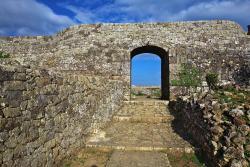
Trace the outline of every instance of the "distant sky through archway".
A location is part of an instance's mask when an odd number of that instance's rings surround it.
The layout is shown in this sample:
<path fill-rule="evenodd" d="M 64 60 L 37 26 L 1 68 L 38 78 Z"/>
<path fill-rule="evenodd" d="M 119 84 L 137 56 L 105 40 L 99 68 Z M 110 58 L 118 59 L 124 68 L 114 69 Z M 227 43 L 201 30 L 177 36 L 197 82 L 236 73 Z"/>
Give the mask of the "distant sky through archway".
<path fill-rule="evenodd" d="M 161 61 L 160 57 L 154 54 L 144 53 L 145 54 L 140 54 L 133 57 L 132 62 L 131 72 L 132 78 L 132 85 L 139 86 L 160 86 L 161 84 Z"/>

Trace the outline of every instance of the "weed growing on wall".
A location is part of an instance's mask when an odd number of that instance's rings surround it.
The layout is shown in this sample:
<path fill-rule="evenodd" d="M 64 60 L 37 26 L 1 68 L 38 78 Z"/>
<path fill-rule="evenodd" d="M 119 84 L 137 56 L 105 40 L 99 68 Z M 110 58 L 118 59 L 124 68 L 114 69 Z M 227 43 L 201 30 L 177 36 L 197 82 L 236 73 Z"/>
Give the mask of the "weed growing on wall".
<path fill-rule="evenodd" d="M 214 73 L 210 73 L 206 74 L 206 81 L 209 88 L 210 89 L 214 90 L 217 89 L 218 79 L 218 74 Z"/>
<path fill-rule="evenodd" d="M 198 87 L 202 85 L 201 74 L 201 73 L 197 68 L 186 64 L 182 64 L 180 71 L 178 73 L 178 79 L 170 81 L 173 86 L 182 86 L 187 88 L 190 89 L 191 87 L 196 89 Z"/>
<path fill-rule="evenodd" d="M 2 51 L 0 51 L 0 59 L 5 58 L 9 58 L 10 56 L 10 54 L 8 54 Z"/>
<path fill-rule="evenodd" d="M 249 64 L 245 64 L 241 66 L 234 72 L 233 77 L 234 80 L 236 84 L 243 86 L 249 86 L 250 84 L 250 66 Z"/>

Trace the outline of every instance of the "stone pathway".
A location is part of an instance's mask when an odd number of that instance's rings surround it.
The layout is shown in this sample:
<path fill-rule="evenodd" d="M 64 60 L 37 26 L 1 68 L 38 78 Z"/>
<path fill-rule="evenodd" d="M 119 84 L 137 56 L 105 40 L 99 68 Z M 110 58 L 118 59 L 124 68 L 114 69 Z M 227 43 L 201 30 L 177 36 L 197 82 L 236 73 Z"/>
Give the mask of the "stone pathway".
<path fill-rule="evenodd" d="M 172 122 L 174 118 L 167 109 L 168 102 L 166 101 L 154 100 L 156 101 L 132 101 L 126 102 L 123 108 L 119 111 L 116 114 L 113 118 L 113 122 L 103 130 L 92 136 L 87 140 L 87 148 L 95 150 L 110 150 L 105 153 L 106 160 L 103 164 L 98 166 L 115 167 L 167 167 L 171 166 L 168 157 L 168 153 L 193 153 L 194 149 L 190 144 L 175 132 Z"/>
<path fill-rule="evenodd" d="M 107 164 L 108 167 L 168 167 L 172 166 L 170 164 L 166 153 L 156 152 L 148 152 L 142 151 L 144 152 L 134 151 L 114 151 L 110 159 Z"/>
<path fill-rule="evenodd" d="M 121 150 L 139 150 L 150 151 L 157 150 L 155 151 L 163 150 L 170 151 L 193 152 L 193 148 L 188 142 L 184 140 L 176 133 L 175 133 L 171 123 L 174 118 L 168 110 L 166 101 L 131 101 L 125 103 L 124 107 L 114 116 L 114 120 L 112 124 L 104 130 L 89 138 L 87 145 L 89 147 L 94 147 L 111 148 Z"/>

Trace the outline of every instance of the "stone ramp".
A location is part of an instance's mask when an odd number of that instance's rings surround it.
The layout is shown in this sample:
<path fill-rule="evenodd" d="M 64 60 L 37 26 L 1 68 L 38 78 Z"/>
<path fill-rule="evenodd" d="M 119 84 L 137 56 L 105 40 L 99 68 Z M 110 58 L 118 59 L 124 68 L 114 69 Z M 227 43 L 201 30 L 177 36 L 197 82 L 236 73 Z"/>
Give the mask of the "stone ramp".
<path fill-rule="evenodd" d="M 87 149 L 92 149 L 101 150 L 99 149 L 113 150 L 112 153 L 107 161 L 105 166 L 112 167 L 128 167 L 126 166 L 135 167 L 167 167 L 171 166 L 167 156 L 168 153 L 194 153 L 195 150 L 189 142 L 185 140 L 179 135 L 175 131 L 173 127 L 173 123 L 174 118 L 170 113 L 168 109 L 168 101 L 152 100 L 150 101 L 131 101 L 125 102 L 123 107 L 117 112 L 109 126 L 88 138 L 86 145 Z"/>
<path fill-rule="evenodd" d="M 148 152 L 128 151 L 116 151 L 118 150 L 114 151 L 106 165 L 108 167 L 171 167 L 166 153 L 158 152 Z"/>
<path fill-rule="evenodd" d="M 162 123 L 171 121 L 175 118 L 169 113 L 167 105 L 168 105 L 168 101 L 165 101 L 155 100 L 153 101 L 127 101 L 122 109 L 118 111 L 114 117 L 113 116 L 113 121 L 117 122 L 122 121 L 136 122 L 155 123 Z"/>
<path fill-rule="evenodd" d="M 186 141 L 181 138 L 178 134 L 176 134 L 170 125 L 162 123 L 134 123 L 124 121 L 120 122 L 116 122 L 109 127 L 100 133 L 89 138 L 87 145 L 89 147 L 102 147 L 123 150 L 142 150 L 149 151 L 160 150 L 173 151 L 190 152 L 194 151 L 193 147 Z"/>
<path fill-rule="evenodd" d="M 95 148 L 96 147 L 117 149 L 118 150 L 134 150 L 155 151 L 160 150 L 173 151 L 188 152 L 186 153 L 194 152 L 194 148 L 189 143 L 176 133 L 172 126 L 172 122 L 174 118 L 170 113 L 168 109 L 168 101 L 132 101 L 126 102 L 122 109 L 119 110 L 114 117 L 113 122 L 110 126 L 96 134 L 90 137 L 87 141 L 87 147 Z"/>

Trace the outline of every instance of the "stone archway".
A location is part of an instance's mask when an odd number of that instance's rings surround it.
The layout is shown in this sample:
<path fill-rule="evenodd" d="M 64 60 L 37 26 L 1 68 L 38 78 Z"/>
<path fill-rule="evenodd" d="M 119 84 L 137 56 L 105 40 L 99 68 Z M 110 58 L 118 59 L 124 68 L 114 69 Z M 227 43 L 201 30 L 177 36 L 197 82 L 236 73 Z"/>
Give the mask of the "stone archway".
<path fill-rule="evenodd" d="M 156 46 L 150 45 L 145 45 L 147 46 L 138 47 L 131 51 L 131 57 L 130 62 L 131 62 L 133 57 L 139 54 L 146 53 L 151 53 L 159 56 L 161 60 L 161 99 L 164 100 L 169 100 L 170 93 L 169 75 L 169 55 L 168 51 L 167 51 L 162 48 Z M 131 75 L 130 76 L 131 78 Z M 131 79 L 130 80 L 131 82 Z M 131 84 L 130 85 L 131 87 Z"/>

